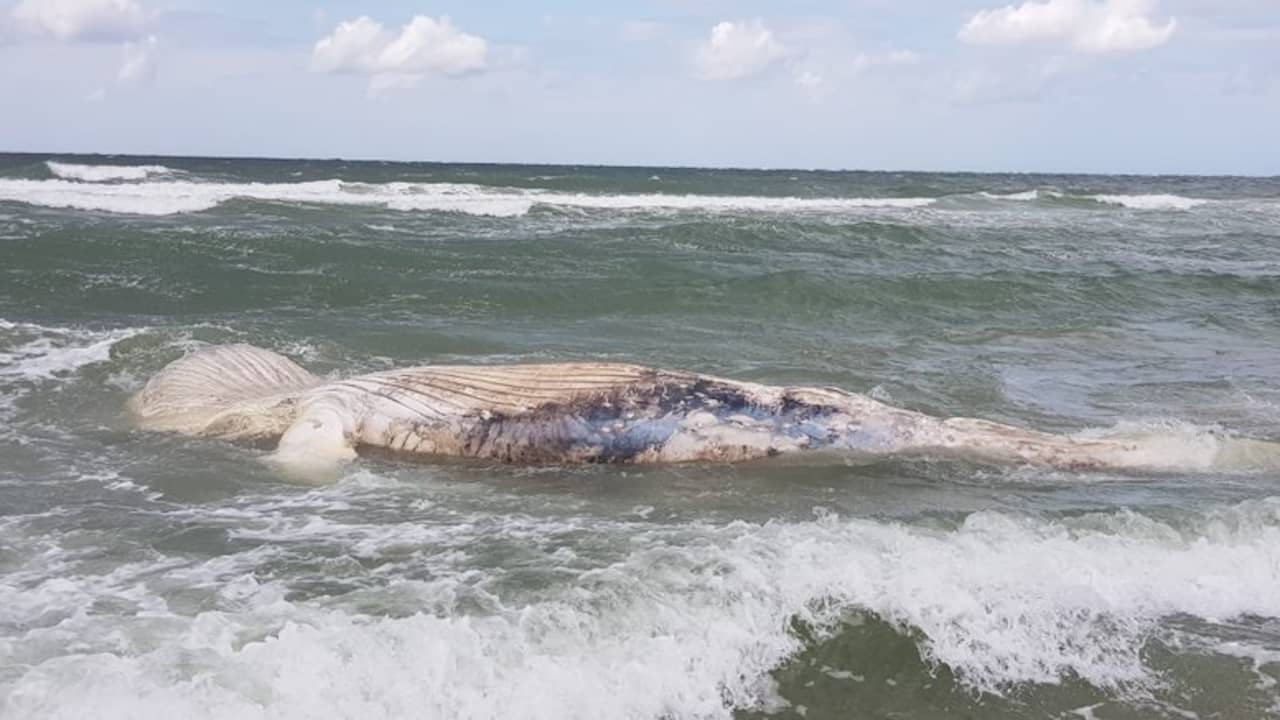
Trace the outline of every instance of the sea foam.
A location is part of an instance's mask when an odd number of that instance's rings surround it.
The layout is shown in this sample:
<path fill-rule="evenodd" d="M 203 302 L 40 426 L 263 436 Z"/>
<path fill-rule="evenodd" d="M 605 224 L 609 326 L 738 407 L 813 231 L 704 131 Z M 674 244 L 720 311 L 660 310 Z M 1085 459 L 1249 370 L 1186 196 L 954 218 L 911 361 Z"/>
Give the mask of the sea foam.
<path fill-rule="evenodd" d="M 93 165 L 66 163 L 49 160 L 45 163 L 51 173 L 60 178 L 88 182 L 131 181 L 143 180 L 152 176 L 172 174 L 173 170 L 165 166 L 157 165 L 126 166 L 120 165 Z"/>
<path fill-rule="evenodd" d="M 1170 194 L 1141 194 L 1131 195 L 1100 194 L 1087 197 L 1105 204 L 1117 205 L 1132 209 L 1147 210 L 1188 210 L 1212 202 L 1206 199 L 1192 198 Z"/>
<path fill-rule="evenodd" d="M 1158 681 L 1144 664 L 1142 648 L 1166 616 L 1193 616 L 1213 623 L 1248 614 L 1274 619 L 1280 612 L 1280 499 L 1272 498 L 1213 511 L 1190 523 L 1173 524 L 1128 511 L 1058 520 L 979 511 L 951 531 L 823 514 L 813 521 L 670 526 L 579 518 L 538 519 L 523 515 L 451 516 L 448 524 L 371 524 L 333 514 L 285 516 L 276 507 L 238 508 L 223 520 L 264 544 L 213 559 L 162 557 L 102 574 L 67 550 L 14 545 L 31 558 L 0 590 L 0 624 L 28 629 L 15 646 L 23 671 L 1 689 L 7 718 L 178 716 L 196 718 L 390 717 L 551 718 L 730 718 L 734 707 L 766 707 L 774 700 L 770 671 L 802 648 L 790 625 L 799 617 L 825 633 L 837 632 L 848 611 L 861 610 L 920 633 L 924 655 L 949 666 L 972 688 L 1000 692 L 1023 682 L 1055 683 L 1070 675 L 1109 689 Z M 288 584 L 277 573 L 288 549 L 330 547 L 391 563 L 382 569 L 419 567 L 418 579 L 399 578 L 383 589 L 312 600 L 288 600 Z M 504 596 L 501 567 L 482 571 L 468 560 L 476 547 L 503 537 L 550 558 L 573 558 L 561 547 L 571 537 L 626 537 L 622 556 L 592 568 L 564 559 L 563 580 L 531 596 Z M 174 614 L 160 597 L 169 586 L 217 592 L 196 615 Z M 96 597 L 140 610 L 125 617 L 81 612 Z M 425 611 L 401 616 L 374 611 L 396 596 Z M 24 534 L 12 519 L 5 536 Z"/>
<path fill-rule="evenodd" d="M 61 180 L 0 179 L 0 199 L 40 206 L 147 215 L 164 215 L 204 211 L 236 199 L 302 204 L 369 206 L 405 211 L 438 211 L 502 217 L 525 215 L 536 205 L 590 209 L 797 212 L 836 212 L 872 208 L 913 208 L 934 204 L 934 198 L 891 198 L 835 197 L 821 198 L 648 194 L 591 194 L 489 187 L 462 183 L 413 183 L 397 182 L 378 184 L 346 182 L 335 179 L 292 183 L 212 183 L 185 181 L 157 181 L 109 184 L 91 184 Z"/>
<path fill-rule="evenodd" d="M 145 332 L 145 328 L 128 328 L 109 330 L 47 327 L 35 324 L 13 322 L 0 318 L 0 436 L 8 436 L 16 432 L 8 422 L 15 414 L 18 400 L 28 395 L 35 386 L 57 381 L 72 375 L 81 368 L 109 360 L 111 348 L 120 341 Z"/>
<path fill-rule="evenodd" d="M 130 328 L 100 331 L 74 328 L 53 328 L 32 324 L 8 322 L 0 318 L 0 331 L 19 339 L 16 345 L 0 337 L 0 378 L 34 381 L 50 379 L 73 372 L 84 366 L 109 360 L 111 347 L 120 341 L 144 332 L 143 328 Z"/>
<path fill-rule="evenodd" d="M 1171 194 L 1093 194 L 1079 195 L 1051 189 L 1033 189 L 1025 191 L 1009 193 L 995 193 L 984 191 L 977 194 L 983 198 L 1002 201 L 1073 200 L 1086 200 L 1103 204 L 1141 210 L 1187 210 L 1214 202 L 1208 199 L 1194 198 Z"/>
<path fill-rule="evenodd" d="M 1025 191 L 1009 193 L 995 193 L 984 191 L 979 193 L 980 196 L 988 199 L 1011 201 L 1031 201 L 1040 199 L 1042 195 L 1042 191 L 1035 189 Z"/>
<path fill-rule="evenodd" d="M 237 183 L 191 182 L 173 178 L 177 171 L 162 165 L 92 165 L 49 161 L 45 163 L 57 180 L 0 179 L 0 199 L 41 206 L 148 215 L 161 215 L 205 211 L 234 199 L 307 204 L 362 205 L 407 211 L 439 211 L 503 217 L 525 215 L 536 205 L 591 209 L 795 212 L 835 212 L 869 208 L 917 208 L 936 204 L 938 197 L 786 197 L 693 195 L 650 193 L 602 194 L 557 192 L 549 190 L 492 187 L 462 183 L 422 183 L 394 182 L 373 184 L 332 180 L 286 183 Z M 1081 199 L 1138 210 L 1188 210 L 1214 201 L 1171 194 L 1106 194 L 1074 195 L 1055 190 L 1035 189 L 1008 193 L 978 192 L 979 197 L 1001 201 L 1030 201 L 1061 198 Z"/>

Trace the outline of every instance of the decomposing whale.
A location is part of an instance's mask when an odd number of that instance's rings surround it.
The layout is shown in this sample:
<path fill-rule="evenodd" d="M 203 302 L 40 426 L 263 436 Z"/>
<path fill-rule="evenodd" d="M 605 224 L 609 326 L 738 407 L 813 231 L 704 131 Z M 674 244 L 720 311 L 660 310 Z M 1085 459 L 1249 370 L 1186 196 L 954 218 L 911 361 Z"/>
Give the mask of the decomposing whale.
<path fill-rule="evenodd" d="M 898 454 L 957 455 L 981 462 L 1043 465 L 1067 469 L 1205 467 L 1275 455 L 1273 443 L 1219 438 L 1153 437 L 1137 438 L 1064 436 L 971 418 L 940 418 L 887 405 L 865 396 L 833 388 L 772 386 L 693 373 L 614 363 L 568 363 L 479 366 L 426 366 L 370 373 L 342 379 L 320 378 L 280 354 L 241 343 L 200 349 L 167 365 L 127 402 L 129 413 L 139 428 L 221 438 L 279 442 L 270 459 L 295 469 L 330 465 L 354 458 L 360 447 L 422 456 L 456 457 L 525 464 L 736 462 L 812 451 L 872 457 Z"/>

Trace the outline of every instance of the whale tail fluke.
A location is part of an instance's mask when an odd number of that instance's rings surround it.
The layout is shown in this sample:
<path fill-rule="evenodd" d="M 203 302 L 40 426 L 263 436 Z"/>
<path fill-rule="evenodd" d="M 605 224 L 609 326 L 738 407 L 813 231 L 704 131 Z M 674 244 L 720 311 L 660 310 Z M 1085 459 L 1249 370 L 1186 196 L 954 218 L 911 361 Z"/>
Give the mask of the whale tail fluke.
<path fill-rule="evenodd" d="M 319 384 L 319 378 L 282 355 L 246 344 L 234 344 L 201 349 L 169 364 L 148 382 L 146 386 L 129 400 L 127 407 L 135 423 L 145 429 L 174 431 L 188 434 L 243 438 L 278 435 L 292 422 L 298 393 Z"/>

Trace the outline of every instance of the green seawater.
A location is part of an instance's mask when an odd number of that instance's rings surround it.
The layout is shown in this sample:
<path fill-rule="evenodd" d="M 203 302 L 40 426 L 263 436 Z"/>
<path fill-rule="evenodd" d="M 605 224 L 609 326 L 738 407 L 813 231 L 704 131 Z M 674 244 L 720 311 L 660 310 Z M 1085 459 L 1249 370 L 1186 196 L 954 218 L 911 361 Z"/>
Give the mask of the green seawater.
<path fill-rule="evenodd" d="M 418 364 L 601 360 L 643 363 L 770 383 L 836 386 L 938 416 L 971 416 L 1061 433 L 1157 432 L 1183 448 L 1211 448 L 1220 436 L 1280 439 L 1280 179 L 769 171 L 172 158 L 0 155 L 0 718 L 1265 718 L 1280 715 L 1280 467 L 1150 473 L 1071 472 L 914 457 L 855 463 L 798 460 L 663 467 L 526 467 L 362 457 L 331 485 L 296 485 L 258 461 L 269 448 L 134 432 L 122 417 L 122 403 L 164 364 L 204 344 L 251 342 L 333 376 Z"/>

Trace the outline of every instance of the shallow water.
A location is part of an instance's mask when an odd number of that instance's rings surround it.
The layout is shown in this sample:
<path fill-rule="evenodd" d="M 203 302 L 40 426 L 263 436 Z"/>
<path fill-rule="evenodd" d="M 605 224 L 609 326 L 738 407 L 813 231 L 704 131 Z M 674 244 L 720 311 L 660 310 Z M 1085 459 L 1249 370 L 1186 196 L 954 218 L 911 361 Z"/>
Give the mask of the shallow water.
<path fill-rule="evenodd" d="M 702 717 L 1264 718 L 1280 712 L 1280 470 L 1108 474 L 991 467 L 922 458 L 853 463 L 796 461 L 727 466 L 532 468 L 364 457 L 331 486 L 291 485 L 257 460 L 265 449 L 130 431 L 119 414 L 124 399 L 165 363 L 207 343 L 248 342 L 282 352 L 324 375 L 426 363 L 599 359 L 655 364 L 766 382 L 839 386 L 924 412 L 981 417 L 1058 432 L 1159 431 L 1193 446 L 1217 434 L 1276 439 L 1280 412 L 1280 181 L 1259 179 L 774 172 L 183 159 L 0 157 L 0 715 L 7 717 Z"/>

